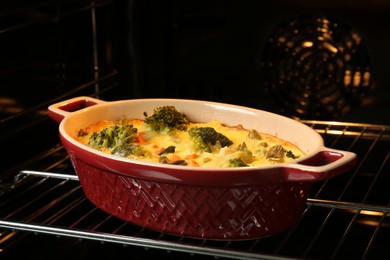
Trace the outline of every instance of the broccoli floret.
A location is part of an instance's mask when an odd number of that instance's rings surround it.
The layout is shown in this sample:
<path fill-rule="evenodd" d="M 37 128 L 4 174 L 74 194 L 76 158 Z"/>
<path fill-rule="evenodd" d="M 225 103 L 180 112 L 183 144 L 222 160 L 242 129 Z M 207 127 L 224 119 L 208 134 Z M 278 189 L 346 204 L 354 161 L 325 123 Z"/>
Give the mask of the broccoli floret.
<path fill-rule="evenodd" d="M 232 168 L 237 167 L 248 167 L 248 163 L 247 165 L 241 158 L 233 158 L 229 159 L 228 163 L 228 167 Z"/>
<path fill-rule="evenodd" d="M 250 163 L 254 161 L 255 159 L 253 155 L 252 151 L 249 150 L 245 142 L 241 144 L 239 144 L 237 150 L 236 157 L 240 158 L 244 163 Z"/>
<path fill-rule="evenodd" d="M 187 128 L 187 126 L 190 122 L 184 113 L 178 112 L 174 106 L 162 106 L 154 109 L 154 114 L 150 116 L 145 112 L 144 113 L 145 118 L 144 119 L 145 124 L 152 130 L 157 132 L 177 130 L 185 131 Z"/>
<path fill-rule="evenodd" d="M 223 134 L 217 132 L 214 128 L 210 127 L 194 127 L 189 129 L 188 133 L 190 137 L 190 141 L 193 143 L 194 150 L 202 152 L 211 152 L 222 147 L 229 146 L 233 144 L 233 142 Z"/>
<path fill-rule="evenodd" d="M 102 131 L 98 132 L 92 134 L 88 142 L 88 145 L 96 149 L 100 150 L 104 148 L 111 149 L 120 146 L 133 143 L 136 139 L 137 132 L 138 130 L 132 124 L 128 124 L 126 120 L 123 120 L 120 124 L 116 124 L 103 129 Z"/>
<path fill-rule="evenodd" d="M 271 147 L 267 153 L 266 156 L 267 159 L 275 161 L 283 161 L 284 155 L 286 151 L 283 147 L 282 145 L 275 145 Z"/>
<path fill-rule="evenodd" d="M 253 129 L 249 131 L 248 136 L 248 137 L 252 139 L 261 140 L 262 138 L 260 134 L 254 129 Z"/>
<path fill-rule="evenodd" d="M 112 151 L 112 154 L 115 155 L 123 157 L 128 157 L 131 155 L 138 157 L 142 157 L 147 155 L 148 151 L 144 148 L 137 144 L 132 143 L 130 144 L 126 144 L 115 147 Z"/>
<path fill-rule="evenodd" d="M 291 150 L 290 150 L 286 152 L 286 157 L 294 159 L 298 158 L 296 155 L 295 156 Z"/>

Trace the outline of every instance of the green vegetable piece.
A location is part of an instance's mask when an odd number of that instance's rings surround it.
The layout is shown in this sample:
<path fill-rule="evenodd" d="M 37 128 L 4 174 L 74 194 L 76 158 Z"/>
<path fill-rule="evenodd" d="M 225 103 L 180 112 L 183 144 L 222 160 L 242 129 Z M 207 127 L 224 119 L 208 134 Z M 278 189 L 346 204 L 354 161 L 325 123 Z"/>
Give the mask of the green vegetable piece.
<path fill-rule="evenodd" d="M 122 124 L 116 124 L 103 129 L 102 131 L 92 134 L 88 142 L 88 145 L 96 149 L 100 150 L 104 148 L 112 149 L 118 146 L 120 146 L 133 143 L 136 139 L 136 135 L 139 130 L 131 124 L 127 124 L 127 120 L 120 123 Z"/>
<path fill-rule="evenodd" d="M 251 130 L 250 130 L 248 134 L 249 138 L 254 139 L 261 140 L 262 138 L 260 134 L 254 129 L 253 129 Z"/>
<path fill-rule="evenodd" d="M 179 130 L 183 131 L 187 130 L 187 126 L 190 122 L 184 113 L 178 112 L 174 106 L 162 106 L 154 109 L 154 114 L 150 116 L 144 111 L 144 117 L 145 115 L 144 121 L 152 130 L 157 132 L 166 131 Z"/>
<path fill-rule="evenodd" d="M 232 168 L 237 167 L 248 167 L 248 163 L 247 165 L 241 158 L 231 158 L 228 163 L 228 167 Z"/>
<path fill-rule="evenodd" d="M 211 152 L 222 147 L 229 146 L 233 144 L 233 142 L 228 138 L 224 135 L 216 131 L 214 128 L 210 127 L 194 127 L 190 129 L 189 129 L 188 133 L 195 149 L 195 150 L 203 152 L 203 151 L 207 152 Z"/>
<path fill-rule="evenodd" d="M 298 158 L 297 157 L 297 156 L 293 154 L 294 153 L 290 150 L 286 152 L 286 157 L 294 159 Z"/>
<path fill-rule="evenodd" d="M 123 157 L 127 157 L 131 155 L 139 157 L 144 156 L 146 155 L 147 151 L 143 148 L 137 144 L 131 143 L 133 144 L 127 144 L 115 147 L 112 152 L 113 155 L 115 155 Z"/>
<path fill-rule="evenodd" d="M 278 161 L 282 161 L 285 153 L 285 150 L 282 145 L 273 145 L 269 150 L 266 155 L 266 158 L 271 160 Z"/>

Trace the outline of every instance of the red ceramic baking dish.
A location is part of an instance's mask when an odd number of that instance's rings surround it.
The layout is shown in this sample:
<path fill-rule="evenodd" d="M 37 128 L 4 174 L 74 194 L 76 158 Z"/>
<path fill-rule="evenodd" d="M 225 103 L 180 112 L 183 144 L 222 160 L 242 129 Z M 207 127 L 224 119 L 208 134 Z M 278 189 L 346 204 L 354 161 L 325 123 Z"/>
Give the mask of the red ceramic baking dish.
<path fill-rule="evenodd" d="M 309 192 L 314 182 L 327 180 L 345 172 L 356 164 L 357 157 L 354 153 L 325 147 L 322 137 L 310 127 L 295 120 L 269 112 L 230 104 L 196 100 L 176 99 L 142 99 L 107 101 L 81 96 L 51 105 L 48 109 L 48 115 L 59 123 L 59 137 L 69 155 L 84 192 L 88 199 L 100 209 L 125 221 L 161 232 L 195 238 L 216 239 L 220 240 L 251 239 L 272 235 L 287 230 L 296 224 L 304 210 Z M 227 125 L 241 125 L 245 128 L 271 134 L 294 143 L 307 154 L 291 163 L 283 163 L 271 166 L 228 168 L 205 168 L 144 162 L 107 154 L 81 144 L 72 137 L 79 129 L 103 119 L 112 120 L 124 117 L 144 119 L 143 113 L 153 114 L 155 108 L 167 105 L 175 106 L 177 110 L 186 114 L 191 121 L 204 122 L 218 120 Z"/>

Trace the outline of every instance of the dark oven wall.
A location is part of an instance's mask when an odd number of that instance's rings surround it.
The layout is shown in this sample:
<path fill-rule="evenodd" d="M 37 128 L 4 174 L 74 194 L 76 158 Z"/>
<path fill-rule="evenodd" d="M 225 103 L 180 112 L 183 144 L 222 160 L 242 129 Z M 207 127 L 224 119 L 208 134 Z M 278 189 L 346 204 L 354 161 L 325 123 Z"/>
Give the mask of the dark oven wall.
<path fill-rule="evenodd" d="M 212 100 L 250 106 L 300 118 L 313 119 L 331 119 L 389 124 L 389 90 L 390 80 L 386 64 L 390 57 L 389 45 L 390 37 L 387 32 L 390 28 L 390 3 L 384 0 L 374 1 L 271 1 L 266 5 L 261 1 L 179 1 L 171 0 L 162 2 L 150 1 L 135 1 L 132 10 L 134 47 L 137 64 L 137 76 L 133 96 L 138 97 L 173 97 Z M 298 49 L 305 39 L 314 40 L 314 47 L 305 49 Z M 332 36 L 329 40 L 319 40 L 319 34 Z M 334 53 L 328 43 L 337 48 L 338 53 Z M 330 21 L 330 25 L 325 24 L 324 17 Z M 327 32 L 318 32 L 327 26 Z M 353 79 L 358 79 L 359 83 L 353 84 Z M 323 19 L 320 26 L 318 18 Z M 284 36 L 288 41 L 281 41 Z"/>
<path fill-rule="evenodd" d="M 71 1 L 67 0 L 57 1 L 34 1 L 18 0 L 16 1 L 1 1 L 0 6 L 0 48 L 1 52 L 0 69 L 0 141 L 1 147 L 8 147 L 8 152 L 3 158 L 0 168 L 1 174 L 0 179 L 5 176 L 14 174 L 15 170 L 24 167 L 23 160 L 44 156 L 41 152 L 59 143 L 58 132 L 58 123 L 47 117 L 47 106 L 72 97 L 86 95 L 108 100 L 131 98 L 130 72 L 132 67 L 129 55 L 129 28 L 128 9 L 130 5 L 127 1 L 100 0 L 96 1 Z"/>

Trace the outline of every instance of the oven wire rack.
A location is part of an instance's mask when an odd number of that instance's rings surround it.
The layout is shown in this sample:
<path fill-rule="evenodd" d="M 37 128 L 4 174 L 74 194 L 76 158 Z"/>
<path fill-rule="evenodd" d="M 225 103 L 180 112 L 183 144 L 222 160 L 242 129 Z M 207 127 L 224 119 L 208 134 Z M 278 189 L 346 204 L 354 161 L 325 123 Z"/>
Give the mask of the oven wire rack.
<path fill-rule="evenodd" d="M 7 238 L 22 233 L 42 234 L 63 237 L 97 241 L 104 244 L 111 243 L 144 248 L 186 253 L 215 258 L 238 259 L 294 259 L 298 258 L 323 259 L 340 259 L 347 256 L 357 259 L 367 259 L 381 256 L 387 252 L 386 244 L 390 238 L 390 162 L 390 126 L 352 123 L 314 121 L 301 121 L 310 126 L 323 136 L 326 146 L 339 149 L 352 151 L 357 153 L 359 160 L 357 165 L 347 173 L 340 176 L 315 185 L 307 201 L 307 207 L 299 223 L 293 228 L 285 232 L 270 237 L 241 241 L 213 241 L 174 236 L 138 227 L 120 220 L 101 211 L 90 203 L 83 194 L 78 178 L 67 160 L 65 151 L 60 146 L 55 153 L 64 153 L 61 162 L 53 163 L 51 170 L 21 170 L 15 176 L 13 182 L 0 186 L 0 248 L 7 248 Z"/>

